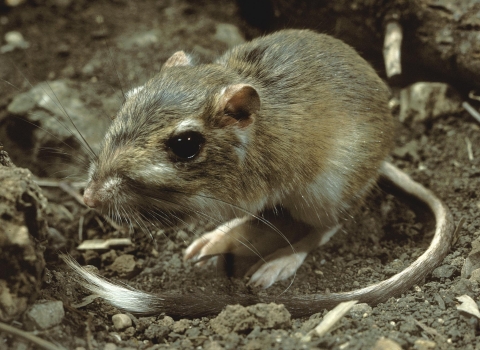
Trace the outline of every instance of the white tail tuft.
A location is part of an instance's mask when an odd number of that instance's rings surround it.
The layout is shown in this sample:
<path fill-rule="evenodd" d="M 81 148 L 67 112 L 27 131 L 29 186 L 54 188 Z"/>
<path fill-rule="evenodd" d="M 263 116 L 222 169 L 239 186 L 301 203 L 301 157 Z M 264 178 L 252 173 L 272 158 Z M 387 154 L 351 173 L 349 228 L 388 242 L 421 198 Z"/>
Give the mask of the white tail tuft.
<path fill-rule="evenodd" d="M 66 264 L 71 268 L 84 280 L 79 282 L 83 287 L 95 294 L 104 299 L 110 304 L 122 310 L 138 314 L 150 314 L 156 310 L 160 301 L 164 301 L 160 297 L 135 289 L 126 285 L 121 285 L 113 283 L 99 275 L 90 271 L 79 265 L 70 255 L 62 255 L 61 257 Z"/>

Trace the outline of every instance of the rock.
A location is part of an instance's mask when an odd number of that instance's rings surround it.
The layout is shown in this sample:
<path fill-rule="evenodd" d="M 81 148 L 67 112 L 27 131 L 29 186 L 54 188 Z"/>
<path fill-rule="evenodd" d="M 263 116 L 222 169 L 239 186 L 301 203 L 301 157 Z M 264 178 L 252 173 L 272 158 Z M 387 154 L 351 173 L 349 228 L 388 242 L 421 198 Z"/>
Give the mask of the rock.
<path fill-rule="evenodd" d="M 409 334 L 413 334 L 417 331 L 418 327 L 415 321 L 412 317 L 407 316 L 404 320 L 399 323 L 400 325 L 398 329 L 402 334 L 409 333 Z"/>
<path fill-rule="evenodd" d="M 190 326 L 190 321 L 186 319 L 182 319 L 174 323 L 172 328 L 173 332 L 180 334 L 183 334 Z"/>
<path fill-rule="evenodd" d="M 62 170 L 62 174 L 69 170 L 73 173 L 78 173 L 78 164 L 74 163 L 87 155 L 88 151 L 81 139 L 81 134 L 93 150 L 98 151 L 105 132 L 111 120 L 105 116 L 105 112 L 108 116 L 114 115 L 118 104 L 117 100 L 101 91 L 95 91 L 94 86 L 83 83 L 75 83 L 69 80 L 57 80 L 38 84 L 27 92 L 17 95 L 7 107 L 8 114 L 5 114 L 5 122 L 9 123 L 8 141 L 13 145 L 8 147 L 16 150 L 11 155 L 18 165 L 27 166 L 38 175 L 54 177 L 55 172 Z M 52 148 L 63 154 L 62 158 L 58 156 L 53 157 Z M 27 148 L 29 153 L 16 154 Z M 47 158 L 49 166 L 44 166 Z"/>
<path fill-rule="evenodd" d="M 206 350 L 222 350 L 225 348 L 217 341 L 206 341 L 203 347 Z"/>
<path fill-rule="evenodd" d="M 132 321 L 130 317 L 128 315 L 124 314 L 116 314 L 112 316 L 112 321 L 116 330 L 118 331 L 122 331 L 126 329 L 127 328 L 132 326 Z"/>
<path fill-rule="evenodd" d="M 173 325 L 173 321 L 172 319 L 170 324 L 170 322 L 165 322 L 165 319 L 153 324 L 152 322 L 144 332 L 144 334 L 146 338 L 156 342 L 159 343 L 163 342 L 164 340 L 168 335 L 171 331 L 171 326 Z"/>
<path fill-rule="evenodd" d="M 149 326 L 155 322 L 155 317 L 140 317 L 134 322 L 137 332 L 140 333 L 144 332 Z"/>
<path fill-rule="evenodd" d="M 27 297 L 19 295 L 14 291 L 11 291 L 5 280 L 0 280 L 0 319 L 7 321 L 12 319 L 16 316 L 22 313 L 27 307 Z"/>
<path fill-rule="evenodd" d="M 17 168 L 10 161 L 6 152 L 0 150 L 0 264 L 1 268 L 0 289 L 0 321 L 8 322 L 17 317 L 26 310 L 28 304 L 34 302 L 41 285 L 45 262 L 43 254 L 44 248 L 39 242 L 44 241 L 48 234 L 46 219 L 47 213 L 47 201 L 37 184 L 33 181 L 31 172 L 26 169 Z"/>
<path fill-rule="evenodd" d="M 220 335 L 225 335 L 231 332 L 246 332 L 253 329 L 255 327 L 259 327 L 262 329 L 268 329 L 289 328 L 291 325 L 291 315 L 283 305 L 278 305 L 273 303 L 267 304 L 260 303 L 252 306 L 245 307 L 238 305 L 229 305 L 215 318 L 210 321 L 210 325 L 215 332 Z"/>
<path fill-rule="evenodd" d="M 18 6 L 24 3 L 26 1 L 24 0 L 5 0 L 5 3 L 7 6 L 14 7 Z"/>
<path fill-rule="evenodd" d="M 105 265 L 112 264 L 118 256 L 115 250 L 112 249 L 107 252 L 102 254 L 101 255 L 101 262 Z"/>
<path fill-rule="evenodd" d="M 11 160 L 8 154 L 4 149 L 3 151 L 3 145 L 0 141 L 0 166 L 7 167 L 13 167 L 14 165 Z"/>
<path fill-rule="evenodd" d="M 436 343 L 433 341 L 428 340 L 424 339 L 419 339 L 415 341 L 414 345 L 414 349 L 420 350 L 424 350 L 435 349 L 436 347 Z"/>
<path fill-rule="evenodd" d="M 49 249 L 56 251 L 60 251 L 65 249 L 65 246 L 67 242 L 67 240 L 58 230 L 53 227 L 48 227 L 48 233 Z"/>
<path fill-rule="evenodd" d="M 375 344 L 373 348 L 373 350 L 402 350 L 402 347 L 396 342 L 392 340 L 387 338 L 381 337 Z"/>
<path fill-rule="evenodd" d="M 174 319 L 169 316 L 165 316 L 163 319 L 158 321 L 157 323 L 164 326 L 172 328 L 174 324 Z"/>
<path fill-rule="evenodd" d="M 227 23 L 217 23 L 216 28 L 215 39 L 224 43 L 228 45 L 228 47 L 232 47 L 241 44 L 245 42 L 245 40 L 239 29 L 235 25 Z"/>
<path fill-rule="evenodd" d="M 361 303 L 353 306 L 350 310 L 350 314 L 353 318 L 360 319 L 372 314 L 372 307 L 365 303 Z"/>
<path fill-rule="evenodd" d="M 473 270 L 469 279 L 471 281 L 475 281 L 480 282 L 480 269 L 475 269 L 474 272 Z"/>
<path fill-rule="evenodd" d="M 418 161 L 420 160 L 420 156 L 418 154 L 419 144 L 417 140 L 413 140 L 401 147 L 397 147 L 393 150 L 393 154 L 398 158 L 403 159 L 410 159 L 414 161 Z"/>
<path fill-rule="evenodd" d="M 26 49 L 30 47 L 30 43 L 25 40 L 20 32 L 16 31 L 11 31 L 6 33 L 4 37 L 6 44 L 0 47 L 0 53 L 4 53 L 12 51 L 16 49 Z"/>
<path fill-rule="evenodd" d="M 4 37 L 6 42 L 10 44 L 16 44 L 24 41 L 23 35 L 20 32 L 16 31 L 9 31 L 11 32 L 7 32 Z"/>
<path fill-rule="evenodd" d="M 436 278 L 451 278 L 455 272 L 456 271 L 456 267 L 451 265 L 443 265 L 439 267 L 438 267 L 432 272 L 432 276 Z"/>
<path fill-rule="evenodd" d="M 190 238 L 188 234 L 188 233 L 183 230 L 179 230 L 176 235 L 177 235 L 177 239 L 182 241 L 184 242 L 188 242 Z"/>
<path fill-rule="evenodd" d="M 152 324 L 145 330 L 144 334 L 147 339 L 154 341 L 159 343 L 164 341 L 164 340 L 170 332 L 170 330 L 168 327 L 162 326 L 156 324 Z"/>
<path fill-rule="evenodd" d="M 135 50 L 141 48 L 146 48 L 153 45 L 157 44 L 159 41 L 159 37 L 163 36 L 159 30 L 155 29 L 145 31 L 134 31 L 133 34 L 125 35 L 117 39 L 117 43 L 120 49 L 127 50 Z"/>
<path fill-rule="evenodd" d="M 36 302 L 26 313 L 25 316 L 25 323 L 26 327 L 30 330 L 44 330 L 52 327 L 61 323 L 65 314 L 62 301 L 48 301 L 44 300 Z"/>
<path fill-rule="evenodd" d="M 473 289 L 473 282 L 467 279 L 461 278 L 457 282 L 450 287 L 449 290 L 453 295 L 462 295 L 466 294 L 470 296 L 474 296 Z"/>
<path fill-rule="evenodd" d="M 120 256 L 116 258 L 112 265 L 109 266 L 108 269 L 116 273 L 119 277 L 126 278 L 130 278 L 134 276 L 138 273 L 138 269 L 136 268 L 136 264 L 134 256 L 129 254 L 125 254 Z"/>
<path fill-rule="evenodd" d="M 80 134 L 85 137 L 89 145 L 97 149 L 99 144 L 103 139 L 103 132 L 98 128 L 105 127 L 109 124 L 109 120 L 100 116 L 99 111 L 90 111 L 81 99 L 79 91 L 76 86 L 72 84 L 67 80 L 58 80 L 47 83 L 40 83 L 28 92 L 16 96 L 7 108 L 10 113 L 20 116 L 27 117 L 30 122 L 37 123 L 46 131 L 50 132 L 64 140 L 74 137 L 80 138 Z M 71 125 L 72 120 L 78 131 Z M 102 123 L 103 118 L 107 121 Z M 67 111 L 68 115 L 64 115 Z"/>
<path fill-rule="evenodd" d="M 460 95 L 447 84 L 442 83 L 418 82 L 402 90 L 400 94 L 400 113 L 399 117 L 400 121 L 409 123 L 414 122 L 424 122 L 431 119 L 435 119 L 444 116 L 458 113 L 462 111 L 461 105 L 462 101 Z"/>
<path fill-rule="evenodd" d="M 85 262 L 87 265 L 100 266 L 100 257 L 97 251 L 92 250 L 88 250 L 83 253 L 82 254 L 83 257 Z"/>
<path fill-rule="evenodd" d="M 461 271 L 461 276 L 464 278 L 469 278 L 474 270 L 476 270 L 480 268 L 480 238 L 478 238 L 472 242 L 472 249 L 468 256 L 465 260 Z"/>
<path fill-rule="evenodd" d="M 440 309 L 442 310 L 446 310 L 446 307 L 444 299 L 439 295 L 441 294 L 435 293 L 434 297 L 437 302 Z"/>

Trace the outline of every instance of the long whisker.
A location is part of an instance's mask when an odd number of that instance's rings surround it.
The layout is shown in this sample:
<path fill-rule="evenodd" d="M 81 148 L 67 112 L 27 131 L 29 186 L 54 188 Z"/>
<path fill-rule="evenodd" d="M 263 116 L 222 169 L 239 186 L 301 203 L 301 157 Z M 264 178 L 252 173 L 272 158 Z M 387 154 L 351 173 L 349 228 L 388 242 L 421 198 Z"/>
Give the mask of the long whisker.
<path fill-rule="evenodd" d="M 148 232 L 148 236 L 149 235 L 151 240 L 155 242 L 154 238 L 151 232 L 148 228 L 144 221 L 147 221 L 144 215 L 143 215 L 137 211 L 132 214 L 133 218 L 137 224 L 138 225 L 141 227 L 144 232 Z"/>
<path fill-rule="evenodd" d="M 47 153 L 50 154 L 60 156 L 64 156 L 69 158 L 73 160 L 78 164 L 84 167 L 84 168 L 88 168 L 89 162 L 88 164 L 88 160 L 78 156 L 76 154 L 70 153 L 60 148 L 46 147 L 42 147 L 38 149 L 41 151 L 49 152 Z"/>
<path fill-rule="evenodd" d="M 115 61 L 113 58 L 110 47 L 105 39 L 105 44 L 108 50 L 110 58 L 110 60 L 116 73 L 117 78 L 119 85 L 119 87 L 122 93 L 124 102 L 126 101 L 126 95 L 123 89 L 122 83 L 120 78 L 120 74 L 116 66 Z"/>
<path fill-rule="evenodd" d="M 163 223 L 162 219 L 163 220 L 164 220 L 171 226 L 173 226 L 174 225 L 173 220 L 172 222 L 168 216 L 169 215 L 166 215 L 157 211 L 152 210 L 148 210 L 148 213 L 158 219 Z"/>
<path fill-rule="evenodd" d="M 187 208 L 187 209 L 192 211 L 199 215 L 205 216 L 206 217 L 211 220 L 214 220 L 219 225 L 225 222 L 221 221 L 212 217 L 205 213 L 189 208 L 178 203 L 161 198 L 157 199 L 158 198 L 147 197 L 155 201 L 164 202 L 165 202 Z M 265 262 L 264 258 L 262 256 L 252 243 L 250 241 L 246 240 L 249 244 L 248 244 L 241 240 L 237 238 L 235 238 L 235 240 L 249 250 L 260 259 Z M 187 224 L 185 221 L 179 218 L 172 213 L 171 215 L 173 216 L 178 220 L 185 224 Z M 221 231 L 227 234 L 228 234 L 228 231 L 222 231 L 224 230 Z"/>
<path fill-rule="evenodd" d="M 56 95 L 48 82 L 46 82 L 52 92 L 60 104 L 61 108 L 51 97 L 46 90 L 42 86 L 42 89 L 47 97 L 48 95 L 49 101 L 44 98 L 41 100 L 46 103 L 50 101 L 68 118 L 77 131 L 81 138 L 80 140 L 77 135 L 60 119 L 54 114 L 52 116 L 64 129 L 79 141 L 83 140 L 83 142 L 80 142 L 80 146 L 88 153 L 95 158 L 96 156 L 91 148 L 75 125 L 69 114 L 68 114 Z M 19 117 L 15 116 L 21 120 L 34 126 L 44 131 L 68 147 L 74 150 L 74 148 L 63 141 L 58 137 L 45 129 L 29 121 Z M 33 84 L 27 78 L 12 61 L 12 65 L 17 69 L 24 79 L 30 86 L 32 88 L 34 88 Z M 12 87 L 19 92 L 23 91 L 21 89 L 9 82 L 4 79 L 0 78 L 0 80 Z"/>
<path fill-rule="evenodd" d="M 208 196 L 204 195 L 196 194 L 190 194 L 172 190 L 164 190 L 164 192 L 169 192 L 183 195 L 188 196 L 196 196 L 207 199 L 212 200 L 231 207 L 232 208 L 240 211 L 243 213 L 256 219 L 271 229 L 276 233 L 289 244 L 295 254 L 297 252 L 286 236 L 277 228 L 271 223 L 267 220 L 260 216 L 246 209 L 232 203 L 223 200 Z M 175 204 L 177 203 L 172 203 Z"/>
<path fill-rule="evenodd" d="M 188 226 L 188 222 L 182 219 L 173 213 L 174 212 L 168 211 L 167 215 L 162 215 L 163 213 L 158 211 L 150 210 L 149 211 L 149 212 L 153 217 L 158 218 L 162 218 L 169 222 L 172 226 L 173 225 L 172 221 L 168 218 L 168 215 L 172 216 L 174 218 L 178 221 L 182 223 L 186 226 Z M 187 215 L 191 218 L 196 218 L 195 216 L 187 211 L 182 211 L 183 214 Z M 199 236 L 197 230 L 191 230 L 194 234 L 195 236 Z M 185 207 L 184 209 L 186 209 L 190 210 L 191 209 Z"/>
<path fill-rule="evenodd" d="M 43 131 L 49 135 L 56 139 L 63 144 L 73 150 L 75 150 L 73 147 L 62 140 L 57 136 L 44 128 L 36 124 L 18 116 L 14 116 L 17 118 L 22 121 L 35 127 Z"/>
<path fill-rule="evenodd" d="M 98 158 L 96 154 L 84 137 L 83 135 L 78 129 L 70 115 L 65 108 L 59 99 L 57 95 L 53 89 L 48 81 L 46 81 L 46 83 L 49 87 L 52 93 L 60 106 L 61 110 L 63 110 L 64 115 L 69 119 L 74 128 L 80 136 L 80 137 L 83 142 L 87 147 L 90 152 L 91 156 L 95 159 Z M 70 131 L 73 136 L 74 134 Z"/>
<path fill-rule="evenodd" d="M 58 104 L 51 97 L 46 90 L 42 86 L 42 89 L 44 92 L 61 112 L 68 118 L 74 127 L 77 131 L 84 143 L 88 148 L 84 148 L 88 151 L 92 151 L 91 155 L 96 156 L 89 144 L 86 141 L 83 136 L 77 128 L 75 124 L 59 99 L 53 90 L 50 84 L 46 80 L 46 83 L 55 97 L 58 102 Z M 33 84 L 30 81 L 25 75 L 17 66 L 11 59 L 11 63 L 20 74 L 23 78 L 30 86 L 32 88 L 34 88 Z M 67 126 L 57 117 L 54 114 L 53 116 L 61 126 L 65 128 L 70 134 L 78 139 L 77 137 L 68 126 Z M 46 103 L 49 102 L 44 99 L 42 100 Z M 13 84 L 9 83 L 9 85 L 14 86 Z M 4 79 L 1 80 L 5 81 Z"/>

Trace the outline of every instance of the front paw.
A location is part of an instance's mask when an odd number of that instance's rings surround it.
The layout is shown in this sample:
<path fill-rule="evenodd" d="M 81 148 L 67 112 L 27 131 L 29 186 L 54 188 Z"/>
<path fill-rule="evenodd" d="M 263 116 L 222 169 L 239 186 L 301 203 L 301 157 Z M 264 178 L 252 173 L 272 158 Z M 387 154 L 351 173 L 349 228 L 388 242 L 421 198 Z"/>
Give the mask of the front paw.
<path fill-rule="evenodd" d="M 225 233 L 215 230 L 205 234 L 195 240 L 187 248 L 184 255 L 184 260 L 190 260 L 201 265 L 205 262 L 210 258 L 216 255 L 224 253 L 226 249 L 225 244 Z"/>
<path fill-rule="evenodd" d="M 191 244 L 187 248 L 184 255 L 184 260 L 191 260 L 196 263 L 201 262 L 199 263 L 205 262 L 210 258 L 217 255 L 230 253 L 235 250 L 235 248 L 238 244 L 238 239 L 233 232 L 234 228 L 244 223 L 245 219 L 240 217 L 239 219 L 235 219 L 222 225 L 210 232 L 204 234 L 198 238 Z"/>

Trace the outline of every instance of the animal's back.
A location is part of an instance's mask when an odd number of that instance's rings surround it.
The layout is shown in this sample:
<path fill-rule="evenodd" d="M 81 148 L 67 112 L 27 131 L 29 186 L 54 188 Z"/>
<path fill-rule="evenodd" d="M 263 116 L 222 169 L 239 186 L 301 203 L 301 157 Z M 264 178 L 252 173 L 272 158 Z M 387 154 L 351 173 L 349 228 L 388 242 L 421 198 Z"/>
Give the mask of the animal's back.
<path fill-rule="evenodd" d="M 262 105 L 257 124 L 257 138 L 262 146 L 274 142 L 278 153 L 271 154 L 273 147 L 268 147 L 270 154 L 263 154 L 259 148 L 257 154 L 267 162 L 273 159 L 286 159 L 300 159 L 292 163 L 297 172 L 311 178 L 307 183 L 315 182 L 315 174 L 327 174 L 330 178 L 328 186 L 339 188 L 336 200 L 348 202 L 377 178 L 377 168 L 390 151 L 393 133 L 393 122 L 388 107 L 389 90 L 373 69 L 353 48 L 333 37 L 306 30 L 284 30 L 233 48 L 216 61 L 233 70 L 253 84 L 259 93 Z M 273 169 L 282 168 L 272 163 Z M 289 168 L 284 174 L 292 173 Z M 281 183 L 281 170 L 278 174 Z"/>

